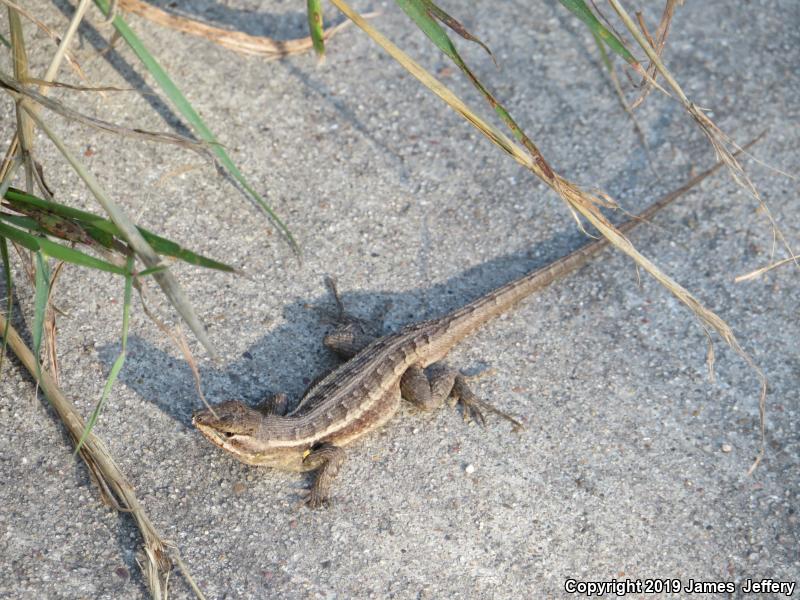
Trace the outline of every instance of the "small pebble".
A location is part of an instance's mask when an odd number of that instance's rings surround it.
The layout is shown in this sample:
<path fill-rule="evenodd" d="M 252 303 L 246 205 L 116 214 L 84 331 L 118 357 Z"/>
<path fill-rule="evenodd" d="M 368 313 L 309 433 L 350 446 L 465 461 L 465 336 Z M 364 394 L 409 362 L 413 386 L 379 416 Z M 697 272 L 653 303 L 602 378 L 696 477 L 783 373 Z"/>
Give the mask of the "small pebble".
<path fill-rule="evenodd" d="M 721 447 L 722 452 L 726 453 L 730 453 L 732 451 L 732 447 L 730 444 L 724 443 Z"/>
<path fill-rule="evenodd" d="M 475 466 L 471 464 L 468 464 L 465 469 L 465 471 L 467 474 L 471 474 L 475 472 Z"/>

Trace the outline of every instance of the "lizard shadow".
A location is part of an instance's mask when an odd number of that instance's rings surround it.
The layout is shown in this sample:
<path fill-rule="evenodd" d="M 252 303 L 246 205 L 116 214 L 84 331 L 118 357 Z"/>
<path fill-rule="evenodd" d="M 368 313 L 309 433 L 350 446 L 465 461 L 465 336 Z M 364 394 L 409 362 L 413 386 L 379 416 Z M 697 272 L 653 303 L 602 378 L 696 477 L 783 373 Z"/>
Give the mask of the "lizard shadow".
<path fill-rule="evenodd" d="M 270 393 L 285 392 L 290 396 L 290 407 L 297 403 L 311 381 L 339 366 L 343 361 L 322 345 L 322 338 L 333 326 L 328 323 L 336 313 L 336 306 L 331 294 L 315 298 L 312 303 L 299 300 L 284 306 L 282 322 L 241 352 L 238 358 L 219 367 L 208 360 L 197 360 L 204 393 L 209 403 L 215 404 L 228 399 L 239 399 L 253 405 Z M 586 238 L 574 230 L 571 235 L 551 238 L 532 248 L 503 255 L 475 266 L 434 286 L 395 292 L 339 290 L 345 309 L 349 315 L 373 324 L 382 320 L 382 325 L 374 325 L 375 333 L 385 335 L 412 323 L 441 316 L 533 269 L 541 267 L 579 247 Z M 191 412 L 201 407 L 190 368 L 176 349 L 168 352 L 139 337 L 131 335 L 128 341 L 128 355 L 118 381 L 156 406 L 184 427 L 191 428 Z M 99 359 L 109 370 L 119 352 L 118 343 L 99 347 Z"/>

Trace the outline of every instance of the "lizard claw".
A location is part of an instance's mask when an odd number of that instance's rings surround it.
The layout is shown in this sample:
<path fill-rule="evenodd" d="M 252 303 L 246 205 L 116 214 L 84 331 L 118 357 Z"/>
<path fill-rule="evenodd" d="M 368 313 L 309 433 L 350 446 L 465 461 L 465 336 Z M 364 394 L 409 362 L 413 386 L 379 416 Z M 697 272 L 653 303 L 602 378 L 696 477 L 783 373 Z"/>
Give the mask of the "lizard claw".
<path fill-rule="evenodd" d="M 498 409 L 489 403 L 477 398 L 475 400 L 477 405 L 487 411 L 495 414 L 508 421 L 512 424 L 512 431 L 518 433 L 525 430 L 526 426 L 520 421 L 514 417 Z M 481 414 L 479 409 L 475 406 L 474 410 Z"/>
<path fill-rule="evenodd" d="M 305 506 L 312 510 L 321 508 L 329 509 L 332 504 L 330 496 L 321 494 L 312 488 L 303 494 L 297 505 L 298 508 Z"/>
<path fill-rule="evenodd" d="M 483 427 L 485 424 L 485 418 L 481 409 L 495 414 L 511 422 L 513 426 L 513 431 L 518 432 L 525 429 L 525 425 L 520 421 L 508 414 L 498 409 L 489 403 L 479 398 L 469 387 L 464 376 L 458 375 L 454 383 L 452 394 L 462 405 L 465 422 L 469 422 L 473 420 Z"/>
<path fill-rule="evenodd" d="M 329 496 L 324 496 L 316 493 L 312 490 L 308 495 L 305 501 L 306 506 L 311 509 L 324 508 L 330 508 L 331 504 L 331 500 Z"/>
<path fill-rule="evenodd" d="M 485 426 L 485 418 L 482 411 L 480 410 L 479 405 L 480 401 L 475 397 L 469 398 L 459 397 L 457 401 L 461 404 L 462 410 L 463 421 L 468 424 L 474 422 L 481 426 Z"/>

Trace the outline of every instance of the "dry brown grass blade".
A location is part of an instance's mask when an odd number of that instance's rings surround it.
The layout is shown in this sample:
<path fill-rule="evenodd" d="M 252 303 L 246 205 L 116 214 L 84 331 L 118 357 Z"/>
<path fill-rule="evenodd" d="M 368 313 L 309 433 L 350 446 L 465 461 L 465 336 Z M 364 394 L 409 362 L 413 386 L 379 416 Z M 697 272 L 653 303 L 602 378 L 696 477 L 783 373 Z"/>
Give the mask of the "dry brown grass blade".
<path fill-rule="evenodd" d="M 790 256 L 758 269 L 746 274 L 735 277 L 734 282 L 738 283 L 755 279 L 760 277 L 772 270 L 783 266 L 787 264 L 800 261 L 800 256 Z"/>
<path fill-rule="evenodd" d="M 15 108 L 17 127 L 16 139 L 18 140 L 19 155 L 25 170 L 25 184 L 27 192 L 33 192 L 34 180 L 34 170 L 32 157 L 33 133 L 33 124 L 30 118 L 21 108 L 18 98 L 15 103 Z M 28 78 L 28 62 L 20 16 L 15 10 L 8 8 L 8 12 L 14 76 L 20 79 Z"/>
<path fill-rule="evenodd" d="M 573 212 L 581 215 L 591 223 L 616 247 L 629 256 L 694 313 L 703 327 L 716 331 L 729 346 L 736 351 L 756 373 L 761 383 L 759 406 L 761 417 L 761 450 L 751 469 L 755 468 L 764 455 L 766 395 L 767 387 L 766 377 L 740 345 L 729 325 L 712 311 L 708 309 L 686 289 L 660 270 L 655 264 L 641 254 L 600 212 L 599 207 L 608 203 L 611 198 L 604 194 L 604 199 L 588 193 L 556 173 L 551 180 L 527 151 L 478 115 L 440 81 L 374 28 L 343 0 L 331 0 L 331 2 L 415 77 L 488 138 L 519 163 L 534 173 L 556 192 Z M 731 154 L 729 159 L 736 161 L 735 157 Z"/>
<path fill-rule="evenodd" d="M 116 463 L 101 439 L 93 433 L 89 432 L 79 452 L 99 487 L 104 499 L 118 509 L 131 515 L 141 533 L 144 544 L 144 560 L 141 564 L 152 598 L 159 600 L 167 600 L 167 584 L 172 565 L 168 552 L 168 545 L 161 537 L 138 500 L 134 489 Z M 74 405 L 66 398 L 50 374 L 44 370 L 39 371 L 33 354 L 10 323 L 7 330 L 9 347 L 36 381 L 63 423 L 74 443 L 82 436 L 85 426 L 84 422 Z M 183 569 L 183 573 L 194 589 L 196 587 L 189 572 Z M 0 314 L 0 332 L 6 328 L 6 322 L 4 316 Z"/>
<path fill-rule="evenodd" d="M 740 151 L 741 147 L 718 127 L 700 108 L 691 102 L 677 81 L 663 63 L 657 51 L 650 43 L 618 0 L 607 0 L 636 41 L 645 52 L 653 65 L 661 75 L 705 135 L 714 149 L 718 159 L 724 162 L 736 183 L 745 190 L 759 203 L 759 207 L 770 223 L 773 235 L 773 255 L 775 251 L 776 242 L 779 238 L 791 257 L 795 254 L 749 176 L 734 155 L 734 151 Z M 654 78 L 650 78 L 651 82 L 656 85 Z"/>
<path fill-rule="evenodd" d="M 650 35 L 640 13 L 637 13 L 637 18 L 642 32 L 647 38 L 657 55 L 661 58 L 665 47 L 675 9 L 677 5 L 683 5 L 684 0 L 666 0 L 663 13 L 654 37 Z M 653 83 L 656 79 L 657 73 L 657 68 L 655 64 L 651 64 L 647 70 L 649 78 L 643 78 L 642 83 L 642 90 L 638 98 L 631 104 L 630 108 L 634 109 L 645 100 L 653 88 Z"/>
<path fill-rule="evenodd" d="M 29 12 L 22 6 L 8 0 L 0 0 L 1 3 L 12 9 L 33 23 L 56 43 L 60 43 L 60 36 L 34 15 Z M 74 56 L 69 51 L 65 51 L 65 58 L 82 81 L 87 81 L 88 79 L 80 64 Z"/>
<path fill-rule="evenodd" d="M 156 23 L 188 34 L 206 38 L 217 44 L 239 53 L 250 55 L 257 55 L 272 60 L 293 54 L 308 52 L 314 47 L 310 37 L 281 41 L 261 36 L 254 36 L 241 32 L 228 30 L 211 26 L 196 20 L 169 13 L 139 0 L 120 0 L 118 5 L 121 10 L 130 12 Z M 347 26 L 348 22 L 345 22 L 325 30 L 323 37 L 327 40 Z"/>
<path fill-rule="evenodd" d="M 155 92 L 144 90 L 138 90 L 135 88 L 122 88 L 114 86 L 80 86 L 58 81 L 48 81 L 36 78 L 29 78 L 19 83 L 26 85 L 35 85 L 46 88 L 58 88 L 82 92 L 134 92 L 141 95 L 150 96 L 156 96 Z"/>
<path fill-rule="evenodd" d="M 56 313 L 58 312 L 52 301 L 52 299 L 57 281 L 65 263 L 59 260 L 56 265 L 52 270 L 50 280 L 48 286 L 48 292 L 47 307 L 45 315 L 44 327 L 45 335 L 45 351 L 49 368 L 56 385 L 60 385 L 60 381 L 57 354 L 57 332 Z"/>
<path fill-rule="evenodd" d="M 24 86 L 17 80 L 10 78 L 0 70 L 0 87 L 5 88 L 17 101 L 22 97 L 27 97 L 38 105 L 46 108 L 70 120 L 104 131 L 118 135 L 146 141 L 177 145 L 194 151 L 211 158 L 208 143 L 191 139 L 178 134 L 163 132 L 153 132 L 123 127 L 79 112 L 56 100 L 49 98 L 42 94 Z"/>

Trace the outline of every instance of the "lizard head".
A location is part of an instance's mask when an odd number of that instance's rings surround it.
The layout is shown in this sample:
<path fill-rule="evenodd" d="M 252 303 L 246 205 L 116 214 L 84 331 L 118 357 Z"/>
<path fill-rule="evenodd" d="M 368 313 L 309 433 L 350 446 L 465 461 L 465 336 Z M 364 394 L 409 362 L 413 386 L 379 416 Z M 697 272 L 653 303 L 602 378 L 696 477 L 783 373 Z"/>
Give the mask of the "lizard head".
<path fill-rule="evenodd" d="M 216 445 L 242 459 L 245 454 L 252 453 L 252 444 L 256 433 L 264 417 L 260 412 L 236 400 L 230 400 L 214 406 L 213 410 L 207 409 L 195 412 L 192 419 L 193 425 L 208 439 Z"/>
<path fill-rule="evenodd" d="M 273 415 L 267 415 L 236 400 L 230 400 L 215 406 L 211 409 L 201 410 L 194 413 L 192 423 L 205 437 L 215 445 L 230 453 L 239 460 L 247 464 L 271 466 L 277 468 L 296 471 L 308 469 L 303 463 L 306 453 L 303 447 L 296 448 L 275 447 L 265 435 L 265 428 L 270 420 L 280 418 Z"/>

